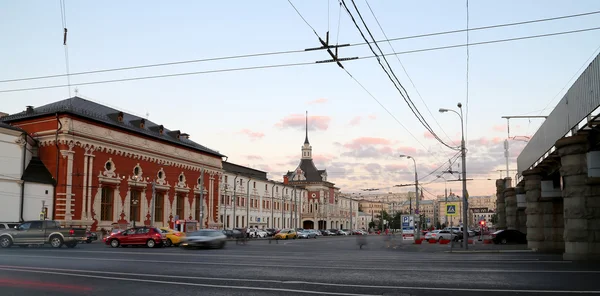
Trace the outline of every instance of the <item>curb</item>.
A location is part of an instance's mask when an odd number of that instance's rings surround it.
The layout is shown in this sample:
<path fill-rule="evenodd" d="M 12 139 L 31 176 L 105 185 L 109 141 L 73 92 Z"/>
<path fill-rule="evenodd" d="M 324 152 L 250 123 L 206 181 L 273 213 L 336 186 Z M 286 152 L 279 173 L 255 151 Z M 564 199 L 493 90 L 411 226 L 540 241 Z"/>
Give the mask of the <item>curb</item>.
<path fill-rule="evenodd" d="M 461 250 L 457 250 L 455 251 L 444 251 L 447 253 L 533 253 L 536 251 L 532 250 L 479 250 L 467 251 Z"/>

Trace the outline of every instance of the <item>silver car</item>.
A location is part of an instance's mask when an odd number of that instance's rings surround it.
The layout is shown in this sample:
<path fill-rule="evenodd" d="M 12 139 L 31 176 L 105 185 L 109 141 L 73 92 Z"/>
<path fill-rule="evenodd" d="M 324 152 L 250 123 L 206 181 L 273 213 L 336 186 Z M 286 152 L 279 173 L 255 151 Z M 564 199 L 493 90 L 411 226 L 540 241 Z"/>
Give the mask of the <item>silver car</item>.
<path fill-rule="evenodd" d="M 200 247 L 217 248 L 222 248 L 225 246 L 227 237 L 221 231 L 209 229 L 204 229 L 202 230 L 196 231 L 189 234 L 184 238 L 182 240 L 180 245 L 184 248 L 196 248 Z"/>

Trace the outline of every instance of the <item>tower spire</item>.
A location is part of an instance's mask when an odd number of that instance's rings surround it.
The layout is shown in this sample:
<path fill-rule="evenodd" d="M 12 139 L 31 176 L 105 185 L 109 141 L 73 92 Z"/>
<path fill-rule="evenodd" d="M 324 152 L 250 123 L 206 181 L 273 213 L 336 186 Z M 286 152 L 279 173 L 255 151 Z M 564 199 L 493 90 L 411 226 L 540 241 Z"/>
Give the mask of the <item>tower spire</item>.
<path fill-rule="evenodd" d="M 306 115 L 305 119 L 306 123 L 305 128 L 305 134 L 306 132 L 305 140 L 304 144 L 309 144 L 308 135 L 308 113 L 306 110 Z"/>

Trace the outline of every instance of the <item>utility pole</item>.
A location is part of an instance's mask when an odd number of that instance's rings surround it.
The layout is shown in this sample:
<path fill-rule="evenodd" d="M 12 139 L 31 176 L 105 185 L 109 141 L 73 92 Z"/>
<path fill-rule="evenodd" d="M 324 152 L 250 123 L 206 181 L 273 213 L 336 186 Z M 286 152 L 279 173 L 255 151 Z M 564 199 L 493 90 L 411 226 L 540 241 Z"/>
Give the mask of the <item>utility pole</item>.
<path fill-rule="evenodd" d="M 520 119 L 529 119 L 542 118 L 546 120 L 547 116 L 503 116 L 501 117 L 507 120 L 507 139 L 505 139 L 504 143 L 506 166 L 506 175 L 507 179 L 510 175 L 509 160 L 509 148 L 510 130 L 510 120 L 511 118 Z"/>

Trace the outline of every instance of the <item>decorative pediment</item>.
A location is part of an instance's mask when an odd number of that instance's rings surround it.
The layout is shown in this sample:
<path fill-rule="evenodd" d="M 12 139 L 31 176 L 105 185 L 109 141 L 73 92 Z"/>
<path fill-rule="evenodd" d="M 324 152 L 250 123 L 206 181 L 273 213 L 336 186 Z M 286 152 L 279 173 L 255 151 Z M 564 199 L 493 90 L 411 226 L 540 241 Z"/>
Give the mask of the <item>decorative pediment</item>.
<path fill-rule="evenodd" d="M 305 172 L 299 167 L 295 170 L 292 180 L 295 181 L 302 181 L 306 180 Z"/>
<path fill-rule="evenodd" d="M 178 180 L 178 181 L 175 186 L 175 190 L 178 192 L 189 192 L 190 190 L 186 182 L 186 178 L 184 172 L 183 172 L 179 175 Z"/>
<path fill-rule="evenodd" d="M 102 183 L 115 184 L 120 184 L 120 183 L 122 179 L 119 175 L 120 174 L 115 173 L 116 167 L 114 163 L 110 157 L 105 163 L 104 166 L 104 170 L 100 172 L 98 176 L 99 180 Z"/>

